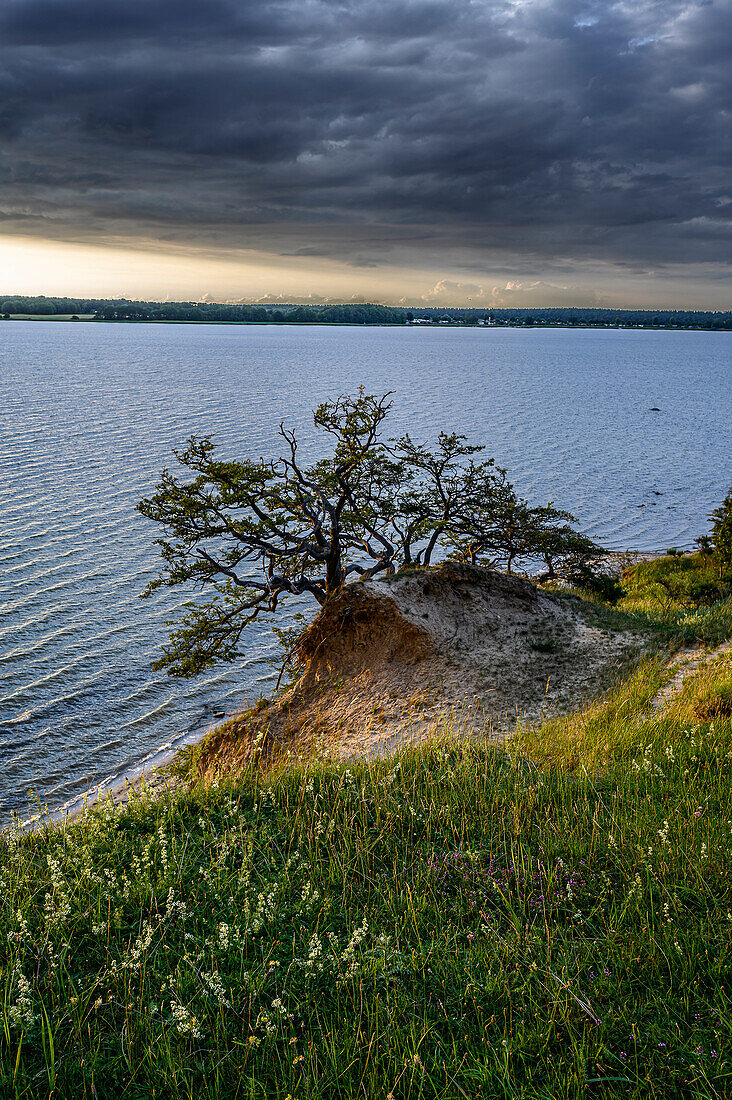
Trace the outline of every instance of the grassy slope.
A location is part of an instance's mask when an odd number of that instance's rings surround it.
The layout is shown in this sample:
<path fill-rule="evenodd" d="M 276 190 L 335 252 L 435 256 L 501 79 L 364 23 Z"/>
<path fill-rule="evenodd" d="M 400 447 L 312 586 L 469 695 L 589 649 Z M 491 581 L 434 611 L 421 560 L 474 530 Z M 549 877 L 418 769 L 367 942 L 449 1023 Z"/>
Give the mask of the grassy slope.
<path fill-rule="evenodd" d="M 732 959 L 732 718 L 732 662 L 727 655 L 698 672 L 668 709 L 653 714 L 648 702 L 669 676 L 661 658 L 648 660 L 599 704 L 518 735 L 508 752 L 455 739 L 350 769 L 325 762 L 242 776 L 231 787 L 138 798 L 128 809 L 101 808 L 64 830 L 0 837 L 0 1091 L 2 1097 L 433 1097 L 726 1096 L 732 1094 L 729 976 Z M 631 611 L 687 631 L 683 608 L 661 608 L 641 583 Z M 701 629 L 721 637 L 732 611 L 728 601 L 701 614 Z"/>

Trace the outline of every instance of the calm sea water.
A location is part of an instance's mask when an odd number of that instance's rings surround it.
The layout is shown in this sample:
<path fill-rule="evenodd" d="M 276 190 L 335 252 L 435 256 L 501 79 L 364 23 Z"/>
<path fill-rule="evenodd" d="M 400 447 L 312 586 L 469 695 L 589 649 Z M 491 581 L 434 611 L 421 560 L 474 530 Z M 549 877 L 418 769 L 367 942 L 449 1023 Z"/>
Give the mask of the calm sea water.
<path fill-rule="evenodd" d="M 730 336 L 722 333 L 664 332 L 110 325 L 9 322 L 0 325 L 0 820 L 25 807 L 29 790 L 52 806 L 119 772 L 270 689 L 274 674 L 266 662 L 274 648 L 266 627 L 251 628 L 242 661 L 193 681 L 174 681 L 150 668 L 183 595 L 168 591 L 144 602 L 138 596 L 157 568 L 156 530 L 134 511 L 135 502 L 153 488 L 162 467 L 191 433 L 212 433 L 231 456 L 272 454 L 281 418 L 298 429 L 305 443 L 314 436 L 309 412 L 318 402 L 363 384 L 372 392 L 394 390 L 393 432 L 431 438 L 442 428 L 464 432 L 508 468 L 519 490 L 535 504 L 550 500 L 576 513 L 585 529 L 614 548 L 658 549 L 670 545 L 690 546 L 732 481 Z"/>

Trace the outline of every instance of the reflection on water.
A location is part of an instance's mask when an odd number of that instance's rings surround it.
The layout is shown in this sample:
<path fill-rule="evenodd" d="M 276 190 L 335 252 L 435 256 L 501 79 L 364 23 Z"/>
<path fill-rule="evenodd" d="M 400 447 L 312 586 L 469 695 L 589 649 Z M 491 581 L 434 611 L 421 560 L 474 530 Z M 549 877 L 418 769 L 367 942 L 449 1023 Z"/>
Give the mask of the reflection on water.
<path fill-rule="evenodd" d="M 232 456 L 272 454 L 281 418 L 297 428 L 305 442 L 314 435 L 309 413 L 318 402 L 363 384 L 372 392 L 394 391 L 393 432 L 432 437 L 443 427 L 482 441 L 532 503 L 551 501 L 576 513 L 585 529 L 614 548 L 689 545 L 732 482 L 730 339 L 726 333 L 522 330 L 114 325 L 56 325 L 9 321 L 0 330 L 0 817 L 23 805 L 31 788 L 52 805 L 144 758 L 159 745 L 206 726 L 271 688 L 274 674 L 266 661 L 275 649 L 265 623 L 248 630 L 243 659 L 188 683 L 152 673 L 151 662 L 185 596 L 165 590 L 142 602 L 137 596 L 157 570 L 156 530 L 133 510 L 137 500 L 150 491 L 171 451 L 193 433 L 211 433 Z"/>

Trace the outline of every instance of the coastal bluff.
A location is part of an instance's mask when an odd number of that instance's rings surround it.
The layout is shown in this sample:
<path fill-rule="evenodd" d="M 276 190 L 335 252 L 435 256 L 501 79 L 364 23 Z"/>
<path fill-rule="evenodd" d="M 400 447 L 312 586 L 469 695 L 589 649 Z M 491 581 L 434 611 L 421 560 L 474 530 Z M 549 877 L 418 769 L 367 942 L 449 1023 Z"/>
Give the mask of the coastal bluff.
<path fill-rule="evenodd" d="M 599 692 L 618 669 L 645 650 L 644 640 L 636 634 L 611 628 L 598 606 L 573 596 L 545 591 L 528 579 L 470 565 L 446 563 L 432 570 L 417 570 L 350 585 L 318 615 L 302 636 L 295 657 L 298 679 L 275 699 L 263 701 L 210 732 L 195 749 L 195 769 L 204 782 L 220 777 L 260 757 L 269 760 L 310 754 L 317 748 L 342 759 L 385 756 L 404 745 L 418 744 L 447 726 L 468 734 L 488 731 L 498 739 L 522 721 L 533 722 L 545 714 L 566 712 Z"/>

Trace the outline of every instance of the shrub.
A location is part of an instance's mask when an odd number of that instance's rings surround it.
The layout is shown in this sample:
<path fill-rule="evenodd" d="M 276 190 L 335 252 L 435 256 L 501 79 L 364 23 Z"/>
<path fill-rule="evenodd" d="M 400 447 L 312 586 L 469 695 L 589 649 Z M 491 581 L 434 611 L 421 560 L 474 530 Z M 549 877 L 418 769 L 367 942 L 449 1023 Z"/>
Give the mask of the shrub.
<path fill-rule="evenodd" d="M 623 594 L 623 588 L 617 578 L 600 570 L 588 563 L 580 563 L 567 574 L 567 580 L 573 587 L 615 606 Z"/>
<path fill-rule="evenodd" d="M 732 572 L 732 489 L 730 489 L 721 505 L 711 513 L 710 517 L 712 521 L 712 542 L 714 550 L 714 556 L 718 569 L 720 578 L 724 577 L 727 573 Z"/>

